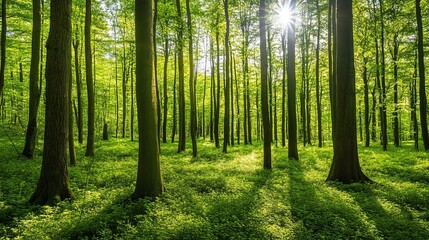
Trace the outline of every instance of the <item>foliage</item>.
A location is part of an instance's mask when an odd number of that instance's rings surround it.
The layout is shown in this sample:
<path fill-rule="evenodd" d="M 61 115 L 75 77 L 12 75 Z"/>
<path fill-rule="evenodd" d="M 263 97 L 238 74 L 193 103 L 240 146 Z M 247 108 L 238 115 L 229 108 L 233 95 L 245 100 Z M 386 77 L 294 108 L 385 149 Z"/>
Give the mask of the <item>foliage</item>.
<path fill-rule="evenodd" d="M 231 147 L 228 155 L 211 150 L 211 142 L 199 141 L 201 155 L 194 159 L 190 150 L 177 155 L 175 144 L 162 144 L 161 160 L 166 192 L 154 201 L 130 199 L 136 177 L 137 143 L 112 138 L 109 142 L 96 142 L 95 159 L 83 157 L 83 148 L 78 151 L 79 166 L 70 168 L 71 185 L 75 198 L 61 203 L 56 207 L 43 207 L 28 205 L 27 201 L 36 183 L 41 161 L 40 152 L 33 161 L 15 158 L 13 148 L 7 138 L 0 138 L 2 149 L 0 156 L 0 234 L 2 239 L 214 239 L 351 239 L 427 239 L 429 235 L 429 184 L 428 164 L 425 153 L 413 152 L 411 144 L 388 152 L 381 152 L 380 147 L 360 148 L 362 169 L 377 183 L 348 185 L 324 182 L 332 158 L 331 147 L 320 148 L 312 147 L 300 148 L 301 161 L 288 160 L 286 148 L 273 148 L 273 172 L 262 170 L 262 144 L 258 141 L 254 146 L 246 145 Z"/>

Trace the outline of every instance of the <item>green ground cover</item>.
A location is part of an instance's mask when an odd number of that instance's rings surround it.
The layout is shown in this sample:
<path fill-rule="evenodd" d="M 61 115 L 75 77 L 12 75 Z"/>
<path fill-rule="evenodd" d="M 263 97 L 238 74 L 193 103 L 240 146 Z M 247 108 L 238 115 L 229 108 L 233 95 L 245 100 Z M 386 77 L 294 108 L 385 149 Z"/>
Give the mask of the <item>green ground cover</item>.
<path fill-rule="evenodd" d="M 390 147 L 388 152 L 382 152 L 379 145 L 368 148 L 359 147 L 361 163 L 364 173 L 377 183 L 344 185 L 337 183 L 324 183 L 332 158 L 332 148 L 299 147 L 300 161 L 287 159 L 287 149 L 273 147 L 273 171 L 262 170 L 262 143 L 229 147 L 229 154 L 222 154 L 220 149 L 214 149 L 212 142 L 199 141 L 199 157 L 193 160 L 191 150 L 181 154 L 176 154 L 176 144 L 161 144 L 162 171 L 166 192 L 154 201 L 130 199 L 136 178 L 137 158 L 137 142 L 131 143 L 127 140 L 112 139 L 106 142 L 98 141 L 94 159 L 84 157 L 84 147 L 78 147 L 78 165 L 70 168 L 71 187 L 74 194 L 74 200 L 65 201 L 54 207 L 44 207 L 29 205 L 27 201 L 35 188 L 39 174 L 41 163 L 40 149 L 35 160 L 16 158 L 17 154 L 7 138 L 0 138 L 0 239 L 223 239 L 429 239 L 429 157 L 427 153 L 414 151 L 411 145 L 404 144 L 401 148 Z"/>

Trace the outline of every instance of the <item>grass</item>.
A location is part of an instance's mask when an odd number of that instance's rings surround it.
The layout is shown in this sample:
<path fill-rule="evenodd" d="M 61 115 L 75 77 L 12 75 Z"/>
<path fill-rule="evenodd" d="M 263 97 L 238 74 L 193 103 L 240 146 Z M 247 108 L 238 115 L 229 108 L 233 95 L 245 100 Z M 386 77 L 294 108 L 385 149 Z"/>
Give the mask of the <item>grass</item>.
<path fill-rule="evenodd" d="M 411 145 L 398 148 L 390 147 L 388 152 L 382 152 L 380 145 L 368 148 L 360 147 L 360 157 L 363 170 L 376 184 L 354 184 L 324 183 L 332 158 L 332 148 L 299 147 L 300 161 L 287 159 L 287 149 L 273 147 L 273 171 L 262 170 L 262 146 L 259 142 L 251 146 L 244 145 L 229 147 L 229 154 L 223 154 L 208 141 L 199 140 L 199 157 L 193 158 L 190 150 L 180 154 L 176 153 L 177 144 L 161 144 L 162 171 L 166 192 L 154 201 L 144 199 L 135 201 L 128 198 L 133 193 L 136 176 L 138 144 L 124 140 L 112 139 L 106 142 L 98 141 L 94 159 L 84 157 L 84 146 L 78 146 L 78 165 L 70 168 L 70 180 L 75 199 L 63 202 L 55 207 L 30 206 L 27 202 L 35 188 L 41 165 L 40 150 L 34 160 L 20 159 L 6 137 L 0 140 L 0 239 L 429 239 L 429 163 L 427 153 L 414 151 Z M 17 142 L 17 146 L 21 148 L 22 142 Z"/>

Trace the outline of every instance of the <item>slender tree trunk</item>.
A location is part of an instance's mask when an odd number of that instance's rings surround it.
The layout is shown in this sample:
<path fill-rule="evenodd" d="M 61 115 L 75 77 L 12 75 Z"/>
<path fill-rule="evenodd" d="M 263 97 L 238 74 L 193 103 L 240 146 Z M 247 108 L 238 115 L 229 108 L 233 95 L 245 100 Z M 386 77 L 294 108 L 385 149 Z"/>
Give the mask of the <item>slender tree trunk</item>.
<path fill-rule="evenodd" d="M 335 136 L 334 155 L 330 171 L 328 176 L 327 181 L 339 181 L 343 183 L 361 182 L 370 181 L 363 173 L 360 167 L 358 155 L 356 125 L 356 110 L 355 87 L 354 61 L 353 38 L 353 29 L 352 0 L 338 1 L 338 19 L 336 27 L 338 31 L 337 56 L 338 64 L 336 68 L 337 76 L 337 88 L 336 97 L 342 101 L 336 101 L 336 112 L 340 117 L 335 118 L 336 127 Z"/>
<path fill-rule="evenodd" d="M 381 46 L 381 92 L 382 96 L 381 109 L 382 113 L 381 115 L 382 137 L 382 142 L 383 150 L 387 152 L 387 122 L 386 101 L 386 97 L 385 68 L 385 51 L 384 30 L 384 18 L 383 1 L 379 0 L 380 5 L 381 31 L 381 40 L 380 38 Z"/>
<path fill-rule="evenodd" d="M 281 109 L 282 115 L 281 113 L 282 118 L 281 127 L 281 146 L 284 147 L 286 146 L 286 118 L 287 120 L 285 104 L 286 106 L 286 65 L 287 61 L 286 56 L 286 35 L 285 31 L 283 31 L 281 36 L 282 40 L 282 89 L 282 105 Z"/>
<path fill-rule="evenodd" d="M 206 136 L 205 110 L 205 104 L 207 85 L 207 54 L 204 58 L 204 77 L 203 90 L 202 109 L 202 134 L 204 140 Z M 207 38 L 204 42 L 204 48 L 207 52 Z"/>
<path fill-rule="evenodd" d="M 232 48 L 233 47 L 229 46 L 230 50 L 230 59 L 229 63 L 230 67 L 229 66 L 230 76 L 230 101 L 231 109 L 230 114 L 231 118 L 230 125 L 230 142 L 231 146 L 234 146 L 234 129 L 235 122 L 234 115 L 234 85 L 233 66 L 233 57 Z M 229 43 L 228 43 L 229 45 L 231 44 Z"/>
<path fill-rule="evenodd" d="M 236 100 L 237 118 L 237 128 L 236 132 L 237 136 L 237 144 L 240 144 L 240 134 L 241 136 L 240 129 L 241 128 L 240 121 L 240 112 L 239 97 L 240 99 L 239 91 L 239 87 L 237 75 L 237 71 L 235 58 L 233 58 L 234 66 L 234 76 L 235 82 Z"/>
<path fill-rule="evenodd" d="M 264 141 L 264 169 L 271 169 L 271 141 L 272 143 L 271 130 L 270 115 L 268 103 L 268 60 L 267 53 L 266 24 L 265 20 L 266 16 L 266 11 L 265 0 L 260 0 L 259 11 L 259 19 L 260 41 L 260 47 L 261 69 L 261 103 L 263 123 Z"/>
<path fill-rule="evenodd" d="M 376 107 L 376 102 L 377 104 L 376 97 L 376 85 L 375 83 L 373 89 L 371 93 L 372 97 L 372 111 L 371 109 L 372 115 L 372 123 L 371 138 L 373 142 L 376 142 L 377 140 L 377 124 Z"/>
<path fill-rule="evenodd" d="M 216 97 L 215 118 L 214 132 L 215 138 L 215 145 L 218 149 L 220 147 L 219 136 L 219 130 L 220 110 L 220 60 L 220 54 L 219 31 L 218 27 L 219 21 L 219 16 L 218 14 L 216 21 L 216 52 L 217 56 L 216 63 L 216 68 L 217 74 L 216 72 L 217 82 Z"/>
<path fill-rule="evenodd" d="M 161 194 L 164 190 L 160 168 L 159 149 L 158 124 L 156 96 L 154 50 L 153 36 L 154 32 L 153 23 L 154 16 L 153 9 L 153 0 L 136 0 L 135 3 L 136 63 L 136 90 L 138 117 L 139 133 L 139 156 L 136 187 L 133 197 L 155 197 Z"/>
<path fill-rule="evenodd" d="M 288 140 L 288 157 L 298 160 L 297 139 L 297 134 L 296 111 L 296 86 L 295 63 L 295 19 L 291 19 L 291 25 L 288 29 L 287 44 L 288 56 L 287 67 L 288 89 L 288 131 L 289 135 Z M 291 13 L 293 14 L 295 11 L 296 0 L 291 0 L 290 3 Z"/>
<path fill-rule="evenodd" d="M 214 49 L 212 39 L 210 39 L 210 51 L 211 71 L 211 75 L 210 94 L 210 141 L 214 141 L 214 117 L 216 110 L 216 104 L 215 85 L 215 70 L 214 53 Z"/>
<path fill-rule="evenodd" d="M 85 53 L 86 73 L 86 77 L 88 96 L 88 126 L 87 144 L 85 156 L 94 156 L 94 96 L 94 88 L 92 72 L 91 39 L 91 0 L 86 0 L 85 26 Z"/>
<path fill-rule="evenodd" d="M 368 68 L 367 70 L 368 57 L 364 57 L 363 66 L 363 72 L 364 92 L 364 110 L 365 138 L 365 146 L 368 147 L 370 146 L 370 127 L 369 108 L 369 94 L 368 75 Z"/>
<path fill-rule="evenodd" d="M 73 41 L 73 45 L 75 58 L 75 72 L 76 78 L 77 98 L 77 117 L 76 119 L 78 131 L 78 141 L 79 143 L 83 143 L 83 121 L 82 100 L 82 83 L 80 71 L 79 56 L 79 48 L 80 42 L 76 31 L 76 34 L 75 41 Z"/>
<path fill-rule="evenodd" d="M 30 84 L 29 115 L 27 127 L 25 145 L 23 150 L 22 155 L 28 158 L 32 158 L 36 144 L 37 134 L 37 129 L 38 109 L 40 100 L 39 85 L 39 68 L 40 48 L 41 40 L 40 42 L 41 32 L 41 15 L 40 0 L 32 0 L 33 10 L 33 14 L 32 37 L 32 46 L 30 72 Z"/>
<path fill-rule="evenodd" d="M 169 43 L 168 34 L 165 38 L 164 51 L 164 73 L 163 77 L 164 97 L 164 113 L 162 129 L 162 139 L 163 143 L 167 143 L 167 123 L 168 105 L 168 92 L 167 94 L 168 87 L 168 83 L 167 79 L 168 75 L 168 68 L 169 48 Z"/>
<path fill-rule="evenodd" d="M 51 0 L 50 31 L 46 45 L 47 51 L 46 74 L 46 101 L 44 145 L 42 167 L 36 190 L 30 198 L 29 202 L 34 204 L 49 205 L 54 205 L 60 201 L 72 196 L 69 186 L 69 182 L 67 164 L 68 120 L 69 111 L 68 94 L 71 61 L 71 0 Z"/>
<path fill-rule="evenodd" d="M 224 98 L 224 134 L 223 149 L 223 153 L 227 153 L 227 148 L 229 140 L 230 134 L 230 119 L 229 121 L 230 115 L 230 89 L 229 60 L 230 62 L 229 56 L 230 52 L 229 51 L 229 29 L 230 21 L 229 23 L 228 4 L 228 0 L 224 0 L 224 8 L 226 25 L 225 42 L 224 40 L 225 48 L 225 75 Z"/>
<path fill-rule="evenodd" d="M 320 23 L 321 25 L 320 17 L 319 0 L 316 0 L 317 18 L 317 40 L 316 47 L 316 95 L 317 115 L 318 137 L 318 146 L 321 147 L 323 146 L 322 119 L 321 99 L 320 74 Z"/>
<path fill-rule="evenodd" d="M 411 83 L 411 90 L 410 88 L 411 93 L 410 94 L 411 98 L 410 103 L 411 101 L 411 119 L 413 132 L 412 137 L 414 140 L 414 146 L 418 151 L 419 146 L 418 129 L 417 112 L 416 108 L 417 104 L 417 88 L 416 90 L 417 82 L 417 60 L 418 56 L 417 51 L 416 51 L 414 63 L 414 70 L 413 79 Z"/>
<path fill-rule="evenodd" d="M 73 120 L 72 96 L 72 70 L 70 66 L 69 71 L 70 72 L 69 79 L 69 84 L 68 82 L 69 87 L 68 92 L 68 96 L 67 100 L 69 105 L 69 109 L 68 115 L 69 119 L 68 126 L 68 133 L 69 153 L 69 157 L 70 165 L 75 166 L 76 164 L 76 158 L 74 142 Z M 71 50 L 70 52 L 70 64 L 71 62 Z"/>
<path fill-rule="evenodd" d="M 173 144 L 175 137 L 175 135 L 177 131 L 177 103 L 176 105 L 177 99 L 176 95 L 177 77 L 177 55 L 175 52 L 174 57 L 174 71 L 173 90 L 173 123 L 171 139 L 172 139 L 171 141 Z"/>
<path fill-rule="evenodd" d="M 268 86 L 269 92 L 268 96 L 269 102 L 269 114 L 270 130 L 271 134 L 270 134 L 272 143 L 274 141 L 273 136 L 273 122 L 274 124 L 273 117 L 273 66 L 274 68 L 273 63 L 272 58 L 273 60 L 272 47 L 272 39 L 273 37 L 269 26 L 267 26 L 267 33 L 268 43 L 267 41 L 268 47 L 268 53 L 269 61 L 268 59 L 269 69 Z"/>
<path fill-rule="evenodd" d="M 394 122 L 394 143 L 395 147 L 399 147 L 400 145 L 399 121 L 398 116 L 399 109 L 398 104 L 398 57 L 399 49 L 398 34 L 396 33 L 394 34 L 393 47 L 393 54 L 392 58 L 394 66 L 394 110 L 393 114 Z"/>
<path fill-rule="evenodd" d="M 423 143 L 425 151 L 429 151 L 429 139 L 427 123 L 427 103 L 425 85 L 425 71 L 424 60 L 423 37 L 423 32 L 421 12 L 420 4 L 420 0 L 416 0 L 416 16 L 417 20 L 418 42 L 418 55 L 419 77 L 419 88 L 420 110 L 420 114 L 421 128 Z"/>
<path fill-rule="evenodd" d="M 126 86 L 127 82 L 127 78 L 126 73 L 127 69 L 126 52 L 125 41 L 123 44 L 123 56 L 122 82 L 122 138 L 125 138 L 126 128 L 127 105 L 127 90 Z M 124 39 L 125 37 L 125 27 L 124 29 Z"/>
<path fill-rule="evenodd" d="M 194 78 L 194 65 L 193 52 L 192 23 L 190 5 L 189 0 L 186 0 L 187 23 L 188 27 L 189 39 L 189 62 L 190 68 L 189 77 L 190 99 L 191 108 L 190 115 L 190 128 L 192 144 L 193 157 L 197 157 L 197 145 L 196 140 L 197 128 L 197 124 L 196 101 L 196 96 Z"/>
<path fill-rule="evenodd" d="M 336 41 L 337 35 L 336 27 L 337 19 L 337 0 L 330 0 L 329 16 L 330 18 L 328 30 L 328 44 L 329 60 L 330 70 L 329 68 L 330 76 L 329 84 L 330 86 L 330 101 L 331 105 L 332 137 L 333 144 L 335 147 L 335 137 L 334 139 L 336 128 L 335 124 L 336 112 L 336 74 L 336 67 L 337 63 L 336 56 L 336 45 L 337 39 Z"/>
<path fill-rule="evenodd" d="M 6 35 L 7 27 L 6 6 L 7 8 L 6 0 L 2 0 L 1 21 L 2 21 L 0 43 L 1 56 L 0 63 L 0 95 L 4 94 L 3 93 L 4 86 L 5 82 L 5 74 L 6 54 Z"/>
<path fill-rule="evenodd" d="M 130 128 L 131 140 L 133 143 L 134 139 L 134 118 L 135 114 L 134 107 L 134 71 L 133 64 L 131 64 L 131 117 Z"/>
<path fill-rule="evenodd" d="M 186 119 L 185 110 L 185 102 L 184 79 L 184 70 L 183 47 L 183 27 L 182 23 L 179 23 L 178 38 L 178 54 L 179 82 L 179 137 L 178 152 L 182 152 L 185 151 L 186 141 L 186 126 L 185 117 Z M 176 0 L 176 5 L 179 19 L 182 19 L 182 15 L 181 11 L 180 0 Z"/>

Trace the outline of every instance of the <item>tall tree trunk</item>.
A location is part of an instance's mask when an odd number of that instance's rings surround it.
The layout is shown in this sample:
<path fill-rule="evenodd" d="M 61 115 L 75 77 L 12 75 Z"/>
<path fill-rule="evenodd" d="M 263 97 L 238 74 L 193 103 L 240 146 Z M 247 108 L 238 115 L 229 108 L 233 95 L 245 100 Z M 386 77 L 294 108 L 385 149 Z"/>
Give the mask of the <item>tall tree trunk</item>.
<path fill-rule="evenodd" d="M 223 153 L 227 153 L 227 147 L 229 142 L 230 132 L 230 119 L 229 121 L 230 115 L 230 89 L 229 60 L 230 62 L 229 56 L 230 52 L 229 51 L 229 26 L 230 24 L 228 10 L 228 0 L 224 0 L 224 7 L 226 26 L 225 38 L 224 42 L 225 46 L 225 75 L 224 98 L 224 134 L 223 149 Z"/>
<path fill-rule="evenodd" d="M 282 112 L 281 116 L 282 120 L 281 125 L 281 146 L 284 147 L 286 146 L 286 118 L 287 120 L 285 104 L 286 104 L 286 61 L 287 63 L 286 57 L 287 53 L 286 52 L 286 32 L 283 30 L 281 37 L 282 45 L 282 103 L 281 112 Z"/>
<path fill-rule="evenodd" d="M 69 72 L 68 91 L 68 95 L 67 100 L 69 105 L 68 114 L 68 133 L 69 153 L 69 157 L 70 165 L 75 166 L 76 164 L 76 158 L 74 141 L 73 120 L 72 96 L 72 70 L 70 66 L 69 70 L 70 74 Z M 70 51 L 70 64 L 71 62 L 71 49 Z"/>
<path fill-rule="evenodd" d="M 135 0 L 135 23 L 136 57 L 136 90 L 138 117 L 139 133 L 139 157 L 136 186 L 133 197 L 156 197 L 164 191 L 160 168 L 159 150 L 158 123 L 156 99 L 155 72 L 153 33 L 154 35 L 153 21 L 154 17 L 153 12 L 153 0 Z"/>
<path fill-rule="evenodd" d="M 288 157 L 298 160 L 297 139 L 297 134 L 296 111 L 296 86 L 295 63 L 295 23 L 296 25 L 295 19 L 291 19 L 291 25 L 288 29 L 287 44 L 288 56 L 287 67 L 288 89 L 288 135 L 289 133 L 288 142 Z M 295 10 L 296 0 L 290 0 L 290 6 L 291 14 L 294 14 Z"/>
<path fill-rule="evenodd" d="M 214 49 L 212 39 L 210 39 L 210 51 L 211 71 L 210 95 L 210 141 L 214 141 L 214 117 L 216 110 L 216 103 L 215 84 L 215 70 L 214 53 Z"/>
<path fill-rule="evenodd" d="M 270 130 L 271 134 L 270 134 L 272 143 L 274 141 L 273 136 L 273 122 L 274 124 L 273 117 L 273 66 L 274 68 L 273 63 L 272 58 L 273 60 L 272 47 L 272 41 L 273 37 L 269 26 L 267 26 L 267 37 L 268 43 L 267 41 L 268 49 L 268 53 L 269 61 L 268 59 L 269 68 L 268 87 L 269 91 L 268 95 L 269 103 L 269 114 Z"/>
<path fill-rule="evenodd" d="M 196 96 L 194 78 L 194 67 L 193 52 L 192 23 L 190 5 L 189 0 L 186 0 L 187 23 L 188 27 L 189 39 L 189 62 L 190 68 L 189 77 L 190 99 L 191 108 L 190 115 L 190 130 L 191 134 L 192 146 L 193 157 L 197 157 L 197 145 L 196 140 L 197 128 L 197 124 L 196 101 Z"/>
<path fill-rule="evenodd" d="M 229 70 L 230 74 L 230 106 L 231 104 L 230 117 L 231 121 L 230 122 L 230 145 L 233 146 L 234 146 L 234 127 L 235 123 L 234 114 L 234 85 L 233 66 L 233 57 L 232 48 L 233 47 L 229 46 L 230 52 Z M 227 44 L 231 45 L 230 43 Z"/>
<path fill-rule="evenodd" d="M 175 135 L 177 131 L 177 103 L 176 105 L 177 99 L 176 95 L 177 77 L 177 53 L 175 53 L 174 56 L 174 70 L 173 89 L 173 123 L 171 139 L 172 139 L 171 141 L 173 144 L 175 137 Z"/>
<path fill-rule="evenodd" d="M 70 79 L 71 53 L 71 0 L 51 0 L 50 30 L 48 39 L 46 45 L 47 51 L 46 74 L 46 101 L 44 145 L 42 167 L 36 190 L 31 197 L 29 202 L 34 204 L 49 205 L 54 205 L 60 201 L 71 197 L 71 192 L 69 186 L 69 182 L 67 164 L 68 120 L 69 109 L 68 96 L 68 87 Z"/>
<path fill-rule="evenodd" d="M 126 74 L 127 69 L 126 52 L 125 42 L 123 42 L 123 61 L 122 66 L 123 64 L 122 75 L 122 138 L 125 138 L 126 128 L 127 104 L 127 91 L 126 87 L 127 81 L 127 72 Z M 125 27 L 124 29 L 124 39 L 125 37 Z"/>
<path fill-rule="evenodd" d="M 387 152 L 387 122 L 386 101 L 386 93 L 385 72 L 385 51 L 384 30 L 384 18 L 383 1 L 379 0 L 380 5 L 381 31 L 381 37 L 380 41 L 381 43 L 381 57 L 380 55 L 381 61 L 381 95 L 382 93 L 381 110 L 382 114 L 381 115 L 382 139 L 382 142 L 383 150 Z"/>
<path fill-rule="evenodd" d="M 76 34 L 75 39 L 73 42 L 73 46 L 75 58 L 75 73 L 76 77 L 77 99 L 77 117 L 76 119 L 78 131 L 78 141 L 79 143 L 83 143 L 83 121 L 82 100 L 82 83 L 79 60 L 79 47 L 80 43 L 78 34 L 77 33 L 77 26 L 76 28 Z"/>
<path fill-rule="evenodd" d="M 239 87 L 237 75 L 237 71 L 235 57 L 233 58 L 234 66 L 234 70 L 235 88 L 236 96 L 235 101 L 236 99 L 237 118 L 237 128 L 236 132 L 237 136 L 237 144 L 240 144 L 240 134 L 241 136 L 240 129 L 241 128 L 240 121 L 240 115 L 239 94 Z"/>
<path fill-rule="evenodd" d="M 393 114 L 394 122 L 394 143 L 395 147 L 399 147 L 400 145 L 399 121 L 398 116 L 399 109 L 398 104 L 398 56 L 399 50 L 398 33 L 394 33 L 393 48 L 393 54 L 392 58 L 394 66 L 394 110 Z"/>
<path fill-rule="evenodd" d="M 376 97 L 376 88 L 377 84 L 374 84 L 374 85 L 373 89 L 371 93 L 372 97 L 372 111 L 371 109 L 372 115 L 372 122 L 371 137 L 372 141 L 376 142 L 377 140 L 377 124 L 376 107 L 376 102 L 377 104 Z"/>
<path fill-rule="evenodd" d="M 355 87 L 354 61 L 353 38 L 353 29 L 352 0 L 338 1 L 338 19 L 336 27 L 338 31 L 337 34 L 337 60 L 338 60 L 336 69 L 337 75 L 337 89 L 336 96 L 339 101 L 336 102 L 336 113 L 340 116 L 335 119 L 336 127 L 335 136 L 334 155 L 330 171 L 326 181 L 339 181 L 345 183 L 370 181 L 363 173 L 360 167 L 358 155 L 356 125 L 356 110 Z"/>
<path fill-rule="evenodd" d="M 37 132 L 37 127 L 38 109 L 40 100 L 39 85 L 39 65 L 41 37 L 41 15 L 40 0 L 32 0 L 33 10 L 33 14 L 32 37 L 32 46 L 30 72 L 30 84 L 29 115 L 27 127 L 25 145 L 23 150 L 22 155 L 28 158 L 32 158 L 36 144 Z"/>
<path fill-rule="evenodd" d="M 5 74 L 6 54 L 6 38 L 7 24 L 6 19 L 7 21 L 6 12 L 6 0 L 2 0 L 1 21 L 2 21 L 0 43 L 1 56 L 0 63 L 0 95 L 4 94 L 3 93 L 4 86 L 5 82 Z"/>
<path fill-rule="evenodd" d="M 88 95 L 88 123 L 87 128 L 88 126 L 87 144 L 86 149 L 85 156 L 94 156 L 94 113 L 95 109 L 94 104 L 94 88 L 92 70 L 91 34 L 91 0 L 86 0 L 85 25 L 85 52 L 86 74 L 86 79 Z"/>
<path fill-rule="evenodd" d="M 323 146 L 322 119 L 321 99 L 320 74 L 320 23 L 321 25 L 320 17 L 319 0 L 316 0 L 317 18 L 317 40 L 316 47 L 316 96 L 317 114 L 318 142 L 318 146 L 321 147 Z"/>
<path fill-rule="evenodd" d="M 130 69 L 131 75 L 131 115 L 130 130 L 131 140 L 133 143 L 134 139 L 134 118 L 135 114 L 134 109 L 134 71 L 133 64 L 131 64 L 131 71 Z"/>
<path fill-rule="evenodd" d="M 414 140 L 414 145 L 415 149 L 419 148 L 418 127 L 417 114 L 416 110 L 417 102 L 417 88 L 416 90 L 417 82 L 417 61 L 418 55 L 416 50 L 414 64 L 414 70 L 413 79 L 411 83 L 410 95 L 411 97 L 410 101 L 411 103 L 411 112 L 412 132 L 413 132 L 412 137 Z"/>
<path fill-rule="evenodd" d="M 261 69 L 261 103 L 263 123 L 264 141 L 264 169 L 271 169 L 271 141 L 272 143 L 271 130 L 270 115 L 268 103 L 268 59 L 267 55 L 266 22 L 266 11 L 265 0 L 260 0 L 259 11 L 259 19 L 260 41 L 260 47 Z"/>
<path fill-rule="evenodd" d="M 162 134 L 162 139 L 163 143 L 167 143 L 167 124 L 168 104 L 168 92 L 167 94 L 168 86 L 168 70 L 169 47 L 169 41 L 168 36 L 167 34 L 165 38 L 164 51 L 164 70 L 163 81 L 164 102 L 163 117 Z"/>
<path fill-rule="evenodd" d="M 368 70 L 367 65 L 368 61 L 368 57 L 364 57 L 363 64 L 363 72 L 364 92 L 364 121 L 365 127 L 364 125 L 365 131 L 365 146 L 368 147 L 370 146 L 370 130 L 369 105 L 369 94 L 368 75 Z"/>
<path fill-rule="evenodd" d="M 417 20 L 418 42 L 418 49 L 419 83 L 419 88 L 420 110 L 420 114 L 421 128 L 423 143 L 425 151 L 429 151 L 429 139 L 427 123 L 427 103 L 425 85 L 425 71 L 424 60 L 423 37 L 423 32 L 421 12 L 420 4 L 420 0 L 416 0 L 416 16 Z"/>
<path fill-rule="evenodd" d="M 332 135 L 332 139 L 334 147 L 335 145 L 335 139 L 334 137 L 336 133 L 335 119 L 337 115 L 336 112 L 336 80 L 337 76 L 335 68 L 336 70 L 337 61 L 336 56 L 337 46 L 336 48 L 337 36 L 336 24 L 337 22 L 337 0 L 330 0 L 329 5 L 330 5 L 329 9 L 328 44 L 329 62 L 330 68 L 329 66 L 330 78 L 329 82 L 330 92 L 331 113 Z"/>
<path fill-rule="evenodd" d="M 185 118 L 186 120 L 185 109 L 185 102 L 184 79 L 184 70 L 183 47 L 183 25 L 180 21 L 179 25 L 178 36 L 178 54 L 179 82 L 179 137 L 178 152 L 182 152 L 185 151 L 186 141 L 186 125 Z M 181 11 L 180 0 L 176 0 L 176 5 L 179 19 L 182 19 L 182 15 Z"/>
<path fill-rule="evenodd" d="M 215 146 L 218 148 L 220 147 L 219 136 L 219 130 L 220 110 L 220 60 L 220 54 L 219 31 L 218 27 L 219 21 L 219 14 L 217 15 L 216 24 L 216 53 L 216 58 L 217 56 L 216 63 L 216 72 L 217 81 L 216 86 L 217 84 L 216 95 L 215 118 L 214 129 L 215 142 Z"/>

